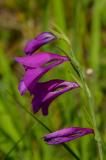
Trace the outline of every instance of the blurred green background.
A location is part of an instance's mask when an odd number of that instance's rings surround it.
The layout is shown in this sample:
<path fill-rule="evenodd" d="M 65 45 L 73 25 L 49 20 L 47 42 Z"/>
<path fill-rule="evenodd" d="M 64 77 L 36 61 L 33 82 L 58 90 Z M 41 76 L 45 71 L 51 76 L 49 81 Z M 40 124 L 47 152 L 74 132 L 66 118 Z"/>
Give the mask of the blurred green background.
<path fill-rule="evenodd" d="M 48 31 L 52 24 L 58 25 L 66 34 L 71 41 L 74 53 L 82 66 L 85 73 L 87 81 L 95 100 L 95 109 L 98 126 L 103 140 L 104 160 L 106 159 L 106 86 L 106 38 L 106 5 L 105 0 L 40 0 L 0 0 L 0 160 L 57 160 L 74 160 L 74 157 L 69 154 L 61 145 L 54 146 L 50 146 L 44 143 L 42 138 L 48 131 L 44 128 L 29 114 L 22 108 L 25 107 L 31 112 L 31 98 L 28 93 L 25 96 L 21 97 L 18 91 L 18 84 L 24 72 L 21 66 L 14 61 L 14 56 L 24 56 L 23 49 L 27 41 L 43 31 Z M 45 123 L 50 129 L 55 130 L 65 127 L 77 126 L 84 127 L 90 127 L 86 120 L 86 118 L 83 109 L 84 103 L 81 89 L 76 89 L 57 98 L 51 105 L 49 109 L 49 115 L 45 117 L 42 116 L 41 112 L 37 113 L 35 116 Z M 92 134 L 66 144 L 83 160 L 98 160 L 98 151 L 94 139 Z M 59 78 L 71 81 L 72 79 L 69 66 L 64 63 L 46 74 L 43 79 L 46 80 L 54 78 Z M 54 52 L 62 54 L 56 47 L 56 44 L 50 44 L 40 49 Z M 60 47 L 64 47 L 61 42 Z"/>

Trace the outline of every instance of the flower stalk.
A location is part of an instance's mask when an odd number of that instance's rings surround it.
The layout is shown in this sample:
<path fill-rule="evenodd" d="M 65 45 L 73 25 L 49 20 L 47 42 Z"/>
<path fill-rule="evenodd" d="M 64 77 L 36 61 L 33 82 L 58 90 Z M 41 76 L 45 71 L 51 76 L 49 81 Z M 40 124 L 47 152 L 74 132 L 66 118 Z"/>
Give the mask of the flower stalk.
<path fill-rule="evenodd" d="M 97 125 L 95 111 L 94 112 L 95 105 L 93 97 L 87 84 L 85 78 L 85 76 L 78 61 L 77 60 L 74 53 L 73 52 L 71 45 L 69 42 L 69 41 L 66 35 L 64 34 L 63 33 L 59 27 L 56 27 L 56 31 L 54 30 L 51 31 L 58 37 L 58 34 L 60 39 L 60 36 L 62 40 L 64 40 L 67 44 L 67 49 L 69 52 L 64 51 L 64 49 L 62 49 L 65 54 L 69 57 L 71 66 L 72 66 L 74 70 L 78 76 L 80 81 L 80 86 L 83 90 L 84 94 L 84 98 L 87 100 L 88 104 L 87 109 L 88 107 L 89 117 L 87 118 L 91 117 L 90 121 L 94 129 L 95 137 L 95 139 L 97 143 L 99 154 L 99 159 L 102 160 L 103 160 L 103 155 L 102 146 L 101 137 L 97 127 Z M 72 77 L 76 80 L 77 79 L 76 76 L 74 76 Z M 71 52 L 70 50 L 71 47 Z"/>
<path fill-rule="evenodd" d="M 79 63 L 78 62 L 75 56 L 71 50 L 71 55 L 70 53 L 68 54 L 67 54 L 70 58 L 70 62 L 73 68 L 77 74 L 80 79 L 80 83 L 84 93 L 86 100 L 87 98 L 88 104 L 88 108 L 89 106 L 88 110 L 91 112 L 89 114 L 91 115 L 89 116 L 93 118 L 90 120 L 92 123 L 92 125 L 94 129 L 95 135 L 95 139 L 97 143 L 99 154 L 99 159 L 102 160 L 103 160 L 103 156 L 102 145 L 100 134 L 98 130 L 97 125 L 95 113 L 94 109 L 95 107 L 94 100 L 89 88 L 88 87 L 88 86 L 85 79 L 84 73 L 83 73 Z"/>
<path fill-rule="evenodd" d="M 80 76 L 81 84 L 86 100 L 87 98 L 89 110 L 90 111 L 90 115 L 92 118 L 91 120 L 93 128 L 94 128 L 95 134 L 95 139 L 97 143 L 99 154 L 99 159 L 102 160 L 103 160 L 103 156 L 102 145 L 100 134 L 98 130 L 97 125 L 95 113 L 94 109 L 95 107 L 94 100 L 89 88 L 86 82 L 85 77 L 82 71 L 80 66 L 75 57 L 73 53 L 74 61 L 73 65 L 75 66 L 75 67 L 77 71 L 78 75 L 79 76 Z M 72 59 L 71 60 L 72 62 Z"/>
<path fill-rule="evenodd" d="M 89 106 L 88 110 L 90 111 L 89 115 L 90 113 L 90 117 L 92 117 L 91 121 L 92 123 L 92 125 L 94 129 L 95 135 L 95 139 L 97 143 L 99 154 L 99 159 L 102 160 L 103 160 L 102 146 L 100 134 L 97 127 L 96 118 L 94 109 L 95 107 L 94 100 L 89 88 L 88 87 L 87 83 L 86 82 L 85 77 L 78 62 L 75 57 L 73 53 L 73 57 L 72 55 L 70 56 L 75 58 L 72 59 L 71 57 L 71 60 L 73 64 L 72 66 L 75 66 L 73 67 L 76 72 L 80 78 L 81 84 L 85 97 L 88 102 L 88 108 Z"/>

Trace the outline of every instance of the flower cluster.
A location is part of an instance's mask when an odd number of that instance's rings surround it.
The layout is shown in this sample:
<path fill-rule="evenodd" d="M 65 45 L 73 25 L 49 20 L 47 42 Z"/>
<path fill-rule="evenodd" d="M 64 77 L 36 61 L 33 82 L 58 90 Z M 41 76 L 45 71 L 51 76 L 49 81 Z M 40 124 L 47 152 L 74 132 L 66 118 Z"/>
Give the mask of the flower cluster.
<path fill-rule="evenodd" d="M 49 32 L 44 32 L 39 35 L 27 43 L 24 49 L 24 51 L 26 55 L 23 57 L 17 57 L 15 58 L 17 62 L 18 62 L 24 67 L 25 73 L 19 84 L 19 91 L 21 95 L 24 95 L 27 90 L 29 91 L 32 96 L 33 94 L 32 104 L 32 108 L 34 113 L 38 112 L 41 108 L 43 115 L 48 115 L 48 109 L 53 100 L 60 95 L 66 92 L 79 87 L 79 84 L 75 82 L 69 82 L 64 80 L 56 79 L 50 80 L 46 82 L 40 82 L 41 77 L 45 74 L 50 70 L 59 65 L 65 62 L 69 61 L 69 59 L 67 56 L 63 56 L 49 52 L 47 52 L 33 53 L 38 49 L 45 44 L 57 39 L 57 37 L 53 34 Z M 44 137 L 44 140 L 49 144 L 57 144 L 76 139 L 87 134 L 93 133 L 93 130 L 89 128 L 85 128 L 73 127 L 71 128 L 67 128 L 50 134 Z"/>

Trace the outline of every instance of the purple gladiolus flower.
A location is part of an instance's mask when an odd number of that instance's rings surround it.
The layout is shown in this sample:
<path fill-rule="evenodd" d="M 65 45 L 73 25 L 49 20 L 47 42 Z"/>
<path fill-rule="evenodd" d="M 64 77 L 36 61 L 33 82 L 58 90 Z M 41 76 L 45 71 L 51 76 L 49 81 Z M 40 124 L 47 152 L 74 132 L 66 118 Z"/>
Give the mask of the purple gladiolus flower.
<path fill-rule="evenodd" d="M 34 97 L 32 101 L 33 111 L 35 113 L 39 111 L 41 107 L 43 115 L 47 115 L 48 113 L 48 108 L 49 106 L 52 102 L 57 97 L 62 94 L 66 92 L 75 88 L 79 87 L 79 85 L 77 83 L 73 82 L 69 82 L 62 80 L 57 79 L 55 80 L 51 80 L 47 82 L 43 82 L 37 83 L 33 82 L 29 87 L 28 85 L 28 89 L 33 96 L 34 94 Z"/>
<path fill-rule="evenodd" d="M 54 145 L 56 144 L 60 144 L 66 142 L 71 141 L 73 140 L 81 137 L 88 134 L 94 134 L 94 130 L 90 128 L 84 128 L 76 127 L 73 127 L 69 128 L 65 128 L 49 134 L 45 136 L 44 137 L 44 141 L 45 141 L 49 144 L 54 144 Z"/>
<path fill-rule="evenodd" d="M 24 52 L 28 55 L 30 55 L 38 49 L 45 44 L 46 44 L 56 39 L 57 39 L 55 35 L 54 35 L 50 32 L 44 32 L 42 33 L 33 39 L 29 41 L 26 45 L 24 49 Z"/>
<path fill-rule="evenodd" d="M 40 53 L 34 54 L 30 56 L 21 57 L 17 57 L 15 58 L 17 62 L 21 63 L 24 66 L 25 70 L 25 74 L 19 85 L 19 90 L 21 94 L 22 96 L 30 85 L 31 87 L 31 85 L 34 80 L 34 83 L 38 82 L 41 77 L 47 72 L 58 65 L 64 62 L 69 60 L 68 57 L 59 55 L 57 54 L 55 54 L 47 52 L 42 52 Z"/>

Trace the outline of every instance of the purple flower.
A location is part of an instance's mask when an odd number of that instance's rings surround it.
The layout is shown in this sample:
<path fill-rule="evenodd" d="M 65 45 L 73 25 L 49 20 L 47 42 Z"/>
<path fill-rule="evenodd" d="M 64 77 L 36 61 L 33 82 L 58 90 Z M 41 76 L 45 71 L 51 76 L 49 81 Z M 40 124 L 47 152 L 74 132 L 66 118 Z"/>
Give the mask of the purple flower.
<path fill-rule="evenodd" d="M 75 139 L 76 139 L 88 134 L 94 134 L 94 130 L 90 128 L 84 128 L 76 127 L 73 127 L 69 128 L 65 128 L 49 134 L 45 136 L 44 137 L 44 141 L 45 141 L 49 144 L 58 144 L 74 140 Z"/>
<path fill-rule="evenodd" d="M 47 72 L 58 65 L 64 62 L 69 60 L 66 56 L 62 56 L 60 55 L 47 52 L 42 52 L 40 53 L 34 54 L 30 56 L 21 57 L 17 57 L 15 58 L 17 62 L 21 63 L 24 66 L 25 70 L 25 74 L 21 81 L 19 85 L 19 90 L 22 96 L 29 87 L 34 81 L 34 83 L 38 82 L 41 77 Z"/>
<path fill-rule="evenodd" d="M 73 82 L 69 82 L 62 80 L 57 79 L 55 80 L 51 80 L 47 82 L 41 82 L 35 83 L 33 80 L 33 82 L 29 87 L 28 85 L 28 89 L 32 95 L 34 95 L 32 102 L 33 110 L 34 113 L 38 112 L 40 109 L 41 107 L 43 115 L 47 115 L 48 113 L 48 108 L 49 106 L 52 102 L 57 97 L 62 94 L 66 92 L 75 88 L 79 87 L 79 86 L 77 83 Z"/>
<path fill-rule="evenodd" d="M 38 49 L 45 44 L 46 44 L 56 39 L 56 36 L 54 35 L 50 32 L 44 32 L 42 33 L 33 39 L 29 41 L 26 45 L 24 49 L 24 52 L 28 55 L 30 55 Z"/>

